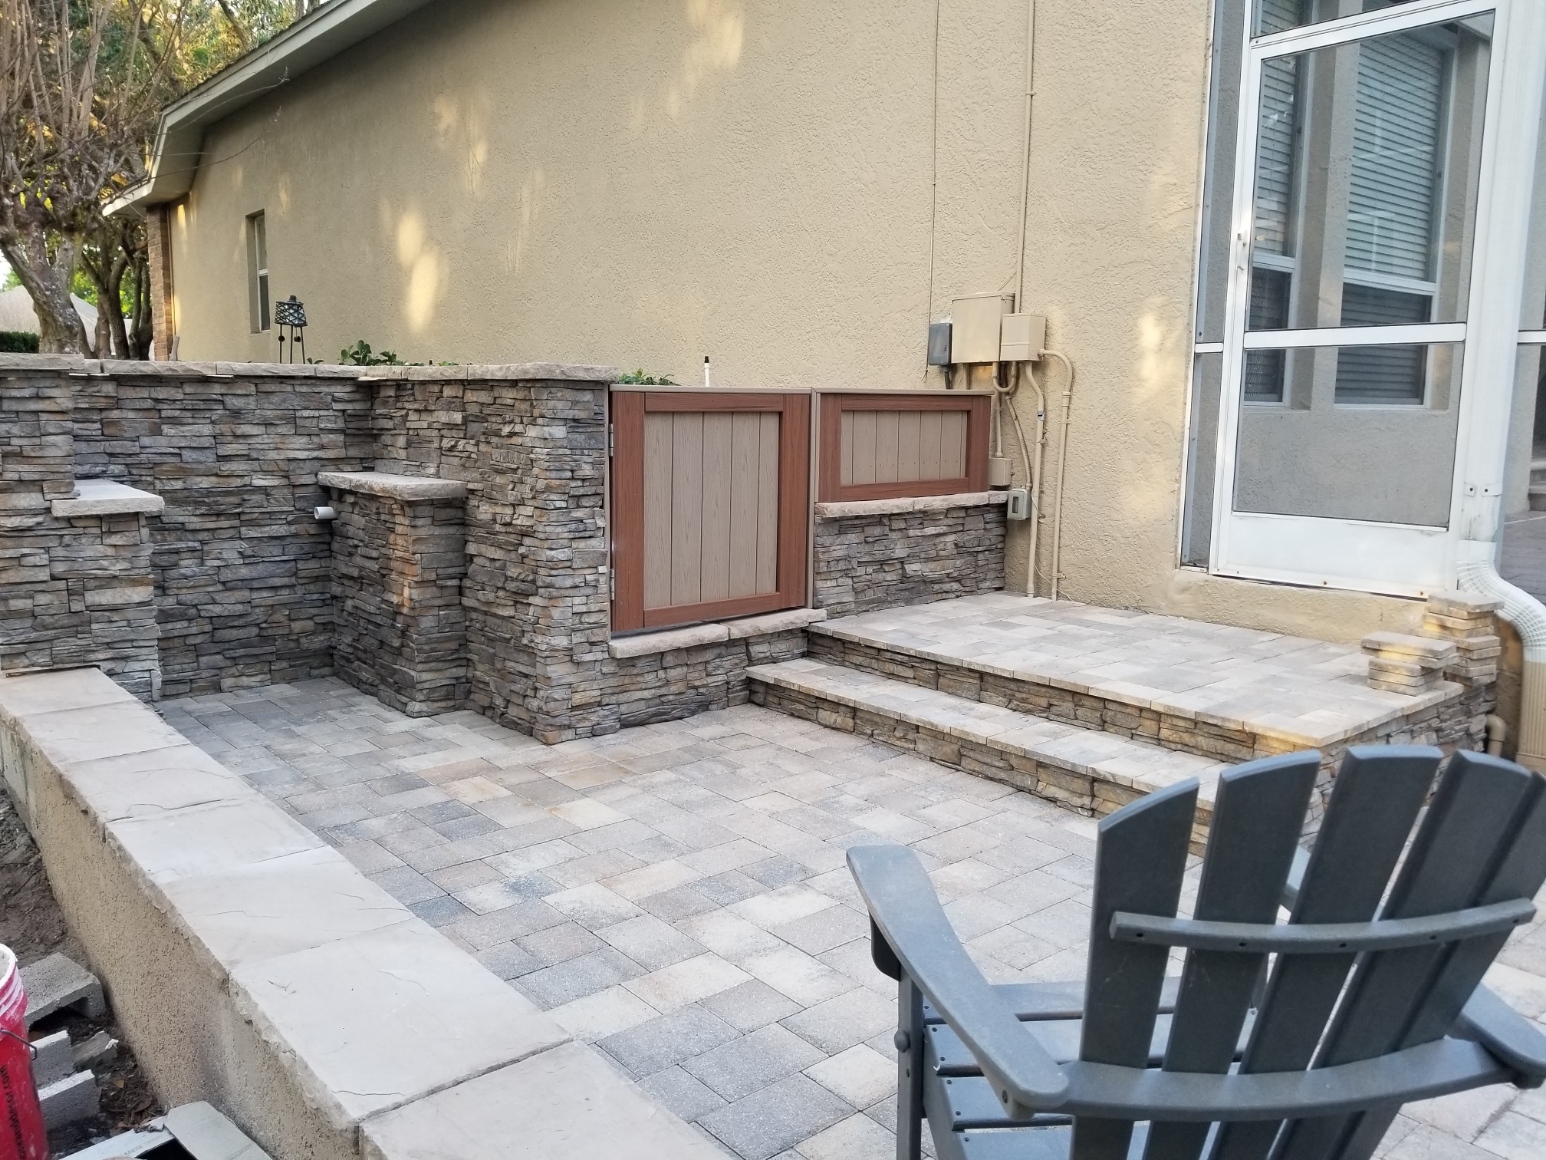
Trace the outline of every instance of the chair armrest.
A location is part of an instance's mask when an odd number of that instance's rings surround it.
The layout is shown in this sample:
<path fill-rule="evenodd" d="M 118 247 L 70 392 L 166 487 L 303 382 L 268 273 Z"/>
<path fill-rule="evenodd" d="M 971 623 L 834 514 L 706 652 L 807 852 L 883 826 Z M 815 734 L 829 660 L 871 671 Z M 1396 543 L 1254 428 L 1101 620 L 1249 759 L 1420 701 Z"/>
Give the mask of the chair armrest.
<path fill-rule="evenodd" d="M 958 939 L 921 864 L 910 849 L 896 845 L 853 847 L 847 860 L 874 925 L 903 970 L 935 1010 L 970 1049 L 1011 1116 L 1058 1109 L 1065 1100 L 1069 1082 L 1057 1064 L 1020 1024 L 1012 1008 L 981 974 Z"/>
<path fill-rule="evenodd" d="M 1537 1087 L 1546 1081 L 1546 1036 L 1534 1023 L 1515 1012 L 1510 1006 L 1484 985 L 1479 985 L 1465 1006 L 1452 1031 L 1454 1035 L 1475 1041 L 1520 1075 L 1524 1081 L 1521 1086 Z"/>

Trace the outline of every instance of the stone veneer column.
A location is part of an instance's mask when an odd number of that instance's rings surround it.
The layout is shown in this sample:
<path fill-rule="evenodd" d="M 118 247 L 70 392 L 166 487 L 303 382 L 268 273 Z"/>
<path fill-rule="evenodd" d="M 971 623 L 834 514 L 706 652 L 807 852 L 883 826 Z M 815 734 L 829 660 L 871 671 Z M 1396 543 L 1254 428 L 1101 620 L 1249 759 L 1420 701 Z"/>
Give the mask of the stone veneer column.
<path fill-rule="evenodd" d="M 461 588 L 468 567 L 465 546 L 465 485 L 452 481 L 374 473 L 322 472 L 318 482 L 334 492 L 332 593 L 335 601 L 334 658 L 335 674 L 410 716 L 427 716 L 460 708 L 468 698 L 467 638 Z"/>
<path fill-rule="evenodd" d="M 40 357 L 14 363 L 0 372 L 0 670 L 8 674 L 96 665 L 137 696 L 151 700 L 159 694 L 158 632 L 148 519 L 163 508 L 160 498 L 105 480 L 75 481 L 74 393 L 66 376 L 83 366 L 79 360 Z"/>

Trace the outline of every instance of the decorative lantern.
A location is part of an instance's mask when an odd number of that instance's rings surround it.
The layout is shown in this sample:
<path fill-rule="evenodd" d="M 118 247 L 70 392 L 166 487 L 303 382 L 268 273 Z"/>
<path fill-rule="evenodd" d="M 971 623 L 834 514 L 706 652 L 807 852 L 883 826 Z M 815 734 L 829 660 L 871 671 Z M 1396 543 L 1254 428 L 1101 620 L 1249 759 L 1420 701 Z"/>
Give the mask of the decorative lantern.
<path fill-rule="evenodd" d="M 277 302 L 275 308 L 275 323 L 281 331 L 278 341 L 281 345 L 281 362 L 294 362 L 297 344 L 299 344 L 301 362 L 306 362 L 304 332 L 307 325 L 307 319 L 303 304 L 292 294 L 288 299 Z M 284 345 L 288 337 L 290 344 L 287 359 Z"/>

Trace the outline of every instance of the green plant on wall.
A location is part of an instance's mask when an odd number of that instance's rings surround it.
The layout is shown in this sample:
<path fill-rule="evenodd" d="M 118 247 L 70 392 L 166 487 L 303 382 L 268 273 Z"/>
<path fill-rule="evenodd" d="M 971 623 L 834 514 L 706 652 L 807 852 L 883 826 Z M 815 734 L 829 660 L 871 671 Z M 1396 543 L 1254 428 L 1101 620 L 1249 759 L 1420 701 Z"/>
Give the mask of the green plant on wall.
<path fill-rule="evenodd" d="M 646 374 L 642 368 L 638 368 L 633 371 L 623 374 L 617 381 L 622 384 L 639 385 L 678 385 L 667 375 L 655 376 Z"/>
<path fill-rule="evenodd" d="M 396 353 L 384 350 L 379 353 L 374 353 L 371 346 L 362 339 L 357 341 L 355 345 L 340 351 L 339 364 L 344 365 L 363 366 L 404 365 Z"/>

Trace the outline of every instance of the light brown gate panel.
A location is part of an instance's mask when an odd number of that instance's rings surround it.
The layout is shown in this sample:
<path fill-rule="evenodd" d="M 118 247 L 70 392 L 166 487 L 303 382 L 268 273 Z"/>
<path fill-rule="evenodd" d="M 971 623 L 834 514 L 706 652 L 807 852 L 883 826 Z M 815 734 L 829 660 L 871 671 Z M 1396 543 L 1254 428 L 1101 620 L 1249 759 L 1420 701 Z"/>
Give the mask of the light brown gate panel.
<path fill-rule="evenodd" d="M 805 395 L 618 391 L 613 394 L 614 455 L 613 470 L 614 564 L 617 582 L 613 610 L 614 630 L 660 628 L 801 606 L 805 598 L 809 399 Z"/>

